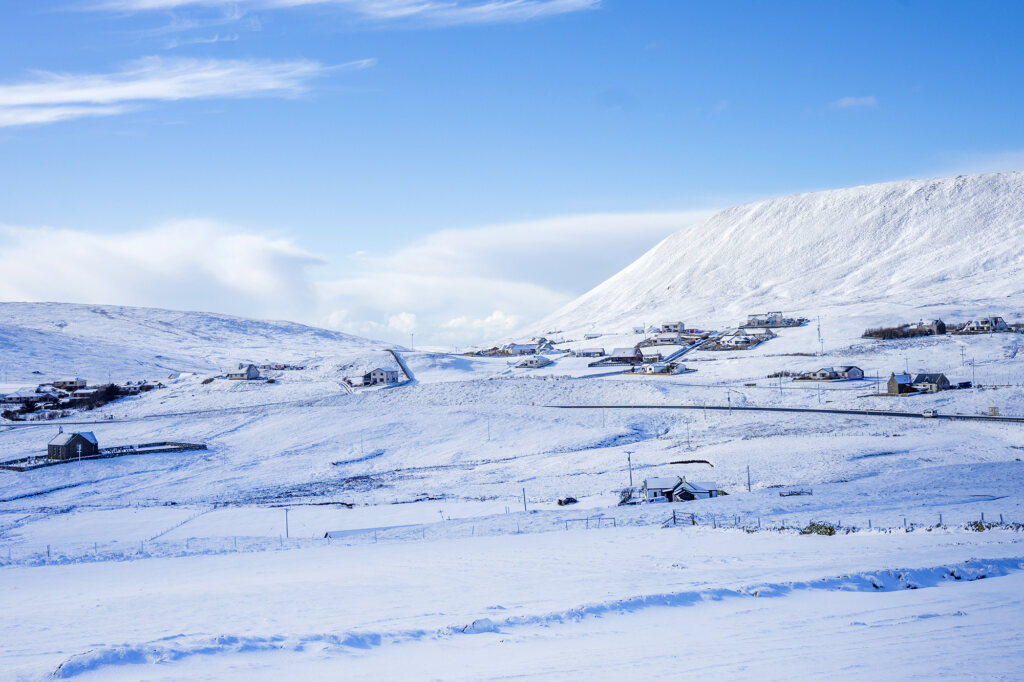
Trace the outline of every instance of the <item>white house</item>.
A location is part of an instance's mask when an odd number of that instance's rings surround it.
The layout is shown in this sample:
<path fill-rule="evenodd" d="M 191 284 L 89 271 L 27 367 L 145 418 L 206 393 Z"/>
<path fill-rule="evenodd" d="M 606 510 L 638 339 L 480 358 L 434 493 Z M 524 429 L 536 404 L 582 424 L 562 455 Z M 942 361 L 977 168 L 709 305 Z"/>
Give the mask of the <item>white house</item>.
<path fill-rule="evenodd" d="M 690 482 L 681 477 L 658 477 L 645 480 L 642 494 L 645 501 L 650 502 L 677 502 L 711 498 L 726 494 L 713 482 Z"/>
<path fill-rule="evenodd" d="M 229 373 L 225 376 L 230 380 L 255 380 L 260 378 L 260 374 L 258 368 L 253 364 L 244 365 L 244 362 L 237 371 Z"/>
<path fill-rule="evenodd" d="M 393 370 L 380 368 L 376 368 L 363 375 L 363 385 L 369 385 L 392 384 L 398 382 L 398 370 Z"/>
<path fill-rule="evenodd" d="M 537 344 L 527 344 L 509 343 L 502 346 L 501 350 L 507 354 L 516 355 L 522 355 L 535 354 L 538 348 Z"/>
<path fill-rule="evenodd" d="M 1004 321 L 1002 317 L 992 316 L 971 320 L 963 327 L 961 331 L 975 333 L 980 333 L 1003 332 L 1010 331 L 1009 325 Z"/>
<path fill-rule="evenodd" d="M 604 348 L 584 348 L 577 353 L 577 357 L 601 357 L 605 355 Z"/>
<path fill-rule="evenodd" d="M 515 366 L 518 368 L 538 368 L 553 364 L 553 362 L 548 358 L 542 355 L 533 355 L 522 360 Z"/>
<path fill-rule="evenodd" d="M 668 365 L 663 362 L 654 362 L 643 365 L 643 372 L 647 374 L 664 374 L 669 373 Z"/>

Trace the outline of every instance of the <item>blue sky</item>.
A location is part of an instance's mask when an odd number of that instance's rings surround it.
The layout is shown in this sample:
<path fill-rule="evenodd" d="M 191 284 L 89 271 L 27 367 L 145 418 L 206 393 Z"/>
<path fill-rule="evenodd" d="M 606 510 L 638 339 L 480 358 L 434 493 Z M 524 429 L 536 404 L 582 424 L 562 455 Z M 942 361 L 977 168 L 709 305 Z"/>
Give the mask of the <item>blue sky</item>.
<path fill-rule="evenodd" d="M 55 299 L 213 309 L 245 315 L 287 317 L 384 338 L 464 343 L 509 331 L 595 285 L 672 231 L 718 207 L 779 194 L 913 177 L 1024 168 L 1021 78 L 1023 5 L 1018 3 L 888 2 L 698 2 L 659 0 L 56 0 L 6 3 L 0 9 L 0 222 L 0 266 L 16 274 L 57 245 L 87 253 L 121 278 L 29 283 L 31 271 L 0 284 L 0 298 Z M 218 267 L 243 252 L 251 267 Z M 153 252 L 174 254 L 174 262 L 153 261 Z"/>

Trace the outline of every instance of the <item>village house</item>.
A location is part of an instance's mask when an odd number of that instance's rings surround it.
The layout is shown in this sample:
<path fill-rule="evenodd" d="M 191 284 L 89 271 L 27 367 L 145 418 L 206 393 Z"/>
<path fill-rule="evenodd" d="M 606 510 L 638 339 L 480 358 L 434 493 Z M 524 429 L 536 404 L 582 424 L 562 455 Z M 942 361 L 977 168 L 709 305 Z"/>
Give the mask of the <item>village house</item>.
<path fill-rule="evenodd" d="M 675 334 L 681 333 L 685 331 L 685 327 L 684 323 L 680 321 L 681 322 L 674 322 L 662 324 L 659 330 L 660 333 Z"/>
<path fill-rule="evenodd" d="M 658 477 L 645 480 L 642 490 L 643 499 L 647 502 L 678 502 L 717 497 L 724 494 L 714 482 L 690 482 L 681 477 Z"/>
<path fill-rule="evenodd" d="M 642 371 L 647 374 L 665 374 L 670 373 L 668 364 L 663 362 L 653 362 L 644 365 Z"/>
<path fill-rule="evenodd" d="M 509 355 L 524 355 L 535 354 L 537 351 L 537 344 L 528 344 L 508 343 L 501 347 L 502 352 Z"/>
<path fill-rule="evenodd" d="M 228 373 L 225 377 L 229 380 L 256 380 L 260 378 L 260 374 L 258 368 L 253 364 L 248 364 L 242 363 L 236 371 Z"/>
<path fill-rule="evenodd" d="M 553 364 L 553 362 L 548 358 L 542 355 L 533 355 L 522 360 L 516 364 L 516 368 L 538 368 Z"/>
<path fill-rule="evenodd" d="M 748 315 L 747 322 L 742 326 L 749 327 L 766 328 L 793 327 L 798 326 L 804 322 L 805 318 L 788 318 L 783 316 L 781 312 L 776 311 L 763 314 L 756 314 Z"/>
<path fill-rule="evenodd" d="M 25 387 L 4 395 L 0 402 L 6 405 L 24 405 L 30 403 L 34 403 L 51 402 L 58 399 L 56 393 L 45 392 L 41 393 L 36 390 L 29 387 Z"/>
<path fill-rule="evenodd" d="M 98 393 L 98 389 L 84 389 L 79 389 L 71 393 L 71 398 L 76 400 L 80 400 L 89 399 L 93 397 Z"/>
<path fill-rule="evenodd" d="M 640 350 L 644 363 L 656 362 L 662 360 L 663 358 L 662 352 L 650 347 L 641 347 Z"/>
<path fill-rule="evenodd" d="M 889 395 L 901 395 L 916 392 L 912 385 L 912 379 L 910 375 L 904 373 L 898 374 L 892 373 L 887 384 L 887 390 Z"/>
<path fill-rule="evenodd" d="M 641 351 L 634 347 L 628 347 L 626 348 L 616 348 L 609 354 L 608 359 L 611 363 L 628 364 L 639 364 L 643 362 L 643 357 Z"/>
<path fill-rule="evenodd" d="M 88 385 L 86 379 L 76 378 L 71 379 L 54 380 L 51 383 L 54 388 L 68 392 L 72 392 L 76 390 L 84 388 Z"/>
<path fill-rule="evenodd" d="M 601 357 L 605 355 L 605 352 L 603 348 L 585 348 L 577 352 L 577 357 Z"/>
<path fill-rule="evenodd" d="M 855 366 L 840 366 L 838 367 L 826 367 L 797 377 L 798 380 L 835 381 L 848 380 L 860 380 L 864 378 L 864 374 L 862 370 Z"/>
<path fill-rule="evenodd" d="M 927 393 L 934 393 L 950 389 L 950 383 L 947 377 L 941 373 L 923 373 L 917 375 L 911 385 L 915 391 Z"/>
<path fill-rule="evenodd" d="M 398 370 L 393 370 L 380 368 L 376 368 L 363 375 L 363 385 L 373 385 L 392 384 L 398 382 Z"/>
<path fill-rule="evenodd" d="M 911 334 L 924 336 L 925 335 L 943 335 L 947 333 L 947 325 L 940 319 L 929 322 L 920 321 L 916 324 L 910 326 L 908 330 Z"/>
<path fill-rule="evenodd" d="M 47 449 L 48 458 L 62 460 L 93 456 L 99 452 L 97 439 L 92 432 L 77 432 L 73 433 L 60 433 L 49 441 Z"/>
<path fill-rule="evenodd" d="M 1004 321 L 1002 317 L 994 316 L 990 317 L 978 318 L 967 322 L 959 331 L 961 333 L 974 334 L 983 333 L 1006 332 L 1011 331 L 1009 325 Z"/>

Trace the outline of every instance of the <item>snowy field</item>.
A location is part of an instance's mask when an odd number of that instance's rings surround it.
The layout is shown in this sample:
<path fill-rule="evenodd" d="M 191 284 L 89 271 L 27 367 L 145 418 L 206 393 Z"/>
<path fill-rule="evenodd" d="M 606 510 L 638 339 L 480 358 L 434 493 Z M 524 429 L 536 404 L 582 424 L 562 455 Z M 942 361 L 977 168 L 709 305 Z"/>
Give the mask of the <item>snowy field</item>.
<path fill-rule="evenodd" d="M 557 352 L 543 369 L 516 368 L 515 359 L 413 351 L 306 327 L 217 316 L 106 307 L 6 304 L 0 331 L 2 382 L 11 389 L 63 376 L 162 379 L 166 387 L 51 422 L 0 423 L 0 460 L 41 455 L 58 428 L 93 431 L 102 447 L 164 441 L 204 443 L 206 450 L 71 462 L 24 472 L 0 472 L 0 679 L 164 680 L 345 679 L 424 679 L 615 679 L 640 675 L 778 679 L 1020 679 L 1024 663 L 1024 422 L 946 420 L 949 415 L 1024 417 L 1024 335 L 1009 333 L 878 342 L 860 338 L 866 327 L 935 316 L 955 321 L 986 313 L 1021 319 L 1008 301 L 822 306 L 821 317 L 748 351 L 687 351 L 680 359 L 691 373 L 648 377 Z M 618 506 L 621 491 L 656 475 L 715 482 L 728 495 L 693 502 Z M 881 395 L 890 372 L 941 372 L 974 388 L 898 398 Z M 609 323 L 602 338 L 588 340 L 570 327 L 554 338 L 560 349 L 631 347 L 644 337 Z M 859 365 L 865 380 L 830 384 L 767 377 L 837 365 Z M 269 372 L 272 381 L 234 382 L 217 377 L 241 361 L 293 363 L 305 369 Z M 398 385 L 350 388 L 343 382 L 377 366 L 402 370 Z M 893 411 L 904 415 L 745 411 L 749 408 Z M 811 522 L 835 525 L 835 536 L 800 535 Z M 710 315 L 686 326 L 723 330 L 726 323 Z"/>

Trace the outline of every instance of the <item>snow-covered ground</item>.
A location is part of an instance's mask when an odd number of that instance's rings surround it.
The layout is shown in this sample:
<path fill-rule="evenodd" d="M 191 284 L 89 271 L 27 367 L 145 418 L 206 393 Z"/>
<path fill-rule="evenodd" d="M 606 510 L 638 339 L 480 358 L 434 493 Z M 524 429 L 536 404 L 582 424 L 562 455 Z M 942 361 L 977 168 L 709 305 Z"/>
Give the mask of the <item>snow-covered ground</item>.
<path fill-rule="evenodd" d="M 205 443 L 207 450 L 73 462 L 24 472 L 0 472 L 0 679 L 177 679 L 387 678 L 436 679 L 608 679 L 642 675 L 742 678 L 1019 679 L 1024 662 L 1024 531 L 1024 423 L 923 418 L 923 414 L 1024 416 L 1024 334 L 949 336 L 882 342 L 861 339 L 865 328 L 935 316 L 957 321 L 988 313 L 1020 320 L 1018 263 L 1001 248 L 991 261 L 970 249 L 971 285 L 914 274 L 928 301 L 877 296 L 878 278 L 836 271 L 849 290 L 826 297 L 810 322 L 748 351 L 689 351 L 680 358 L 692 373 L 649 377 L 556 352 L 543 369 L 514 368 L 515 359 L 405 350 L 307 327 L 207 315 L 53 304 L 1 305 L 0 367 L 13 387 L 71 374 L 91 378 L 162 378 L 167 387 L 48 423 L 0 423 L 0 460 L 41 454 L 58 429 L 94 431 L 101 446 L 163 441 Z M 908 224 L 917 253 L 958 231 L 924 229 L 925 217 L 947 216 L 953 190 L 974 192 L 964 211 L 1005 218 L 1019 195 L 995 197 L 1015 176 L 845 191 L 857 225 L 873 211 L 884 224 Z M 783 280 L 737 305 L 686 308 L 679 291 L 648 310 L 625 308 L 582 325 L 560 324 L 559 349 L 634 346 L 632 326 L 682 320 L 689 326 L 721 330 L 804 290 Z M 690 503 L 617 506 L 621 491 L 655 475 L 715 481 L 729 495 Z M 891 372 L 942 372 L 975 388 L 898 398 L 878 394 Z M 816 383 L 767 376 L 849 364 L 865 369 L 864 381 Z M 301 364 L 305 369 L 270 372 L 274 382 L 215 379 L 239 361 Z M 400 369 L 409 371 L 398 385 L 350 390 L 342 382 L 377 366 Z M 896 411 L 912 416 L 744 411 L 743 407 Z M 834 213 L 837 199 L 811 195 L 785 200 L 787 220 L 822 201 Z M 798 535 L 811 521 L 835 524 L 835 536 Z M 771 205 L 733 210 L 736 220 L 775 214 Z M 986 280 L 999 301 L 975 295 Z M 583 339 L 583 327 L 605 332 L 599 339 Z"/>

